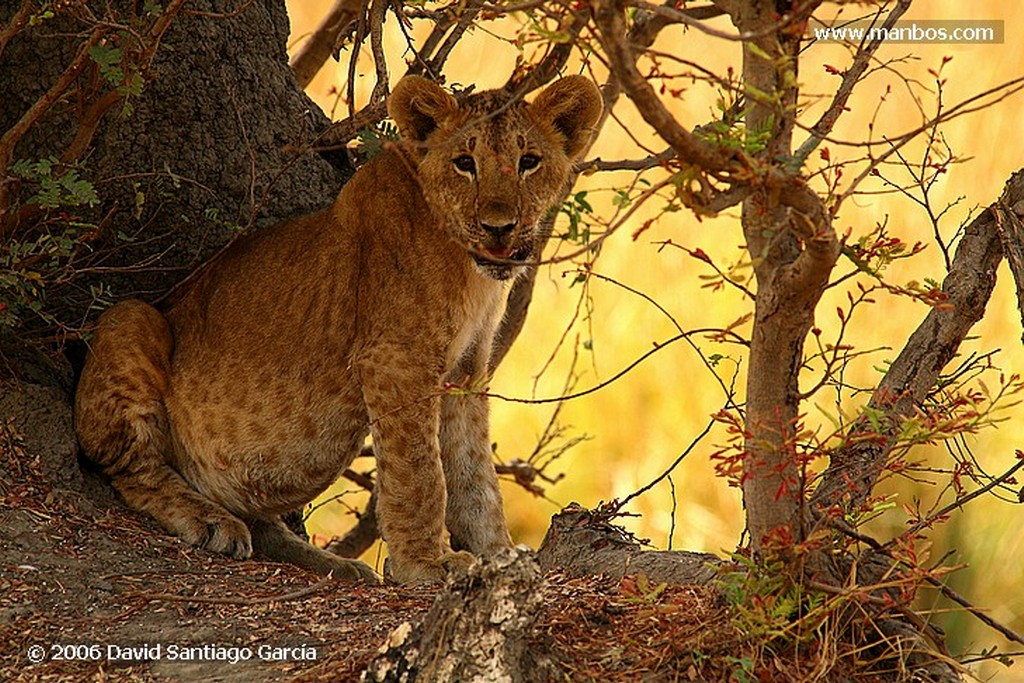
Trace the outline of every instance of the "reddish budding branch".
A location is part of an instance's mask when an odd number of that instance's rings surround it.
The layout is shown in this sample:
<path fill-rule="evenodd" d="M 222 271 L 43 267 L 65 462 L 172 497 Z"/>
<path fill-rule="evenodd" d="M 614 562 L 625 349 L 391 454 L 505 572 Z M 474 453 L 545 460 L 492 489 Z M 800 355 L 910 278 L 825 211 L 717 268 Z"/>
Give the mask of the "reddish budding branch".
<path fill-rule="evenodd" d="M 116 25 L 108 22 L 95 22 L 95 26 L 80 46 L 74 58 L 54 84 L 44 93 L 0 139 L 0 177 L 6 178 L 18 143 L 33 126 L 56 105 L 67 97 L 77 82 L 81 92 L 75 137 L 60 156 L 61 163 L 71 164 L 80 159 L 88 149 L 106 113 L 126 96 L 117 85 L 103 94 L 93 91 L 92 83 L 104 83 L 103 79 L 96 76 L 97 64 L 92 61 L 92 50 L 106 40 Z M 144 74 L 148 70 L 159 47 L 161 39 L 187 0 L 172 0 L 137 44 L 132 46 L 135 55 L 133 68 Z M 38 206 L 27 205 L 12 215 L 10 187 L 5 179 L 0 184 L 0 237 L 7 237 L 24 222 L 37 214 Z M 16 32 L 23 28 L 33 4 L 26 1 L 0 38 L 0 53 Z"/>
<path fill-rule="evenodd" d="M 675 119 L 636 66 L 643 47 L 629 41 L 624 0 L 593 0 L 591 5 L 599 39 L 617 83 L 682 162 L 719 186 L 708 203 L 718 209 L 744 201 L 743 230 L 755 267 L 757 290 L 749 363 L 744 428 L 746 439 L 743 484 L 748 526 L 755 551 L 769 534 L 799 541 L 805 531 L 804 501 L 806 486 L 794 448 L 801 395 L 798 384 L 804 341 L 813 324 L 814 309 L 829 282 L 841 248 L 824 201 L 795 172 L 781 169 L 774 160 L 791 156 L 797 90 L 795 41 L 786 27 L 800 25 L 820 2 L 792 3 L 789 16 L 776 13 L 777 4 L 760 0 L 717 3 L 729 12 L 740 33 L 754 38 L 744 43 L 744 84 L 748 106 L 746 129 L 769 131 L 762 150 L 750 152 L 724 151 L 690 132 Z M 868 410 L 884 416 L 885 429 L 871 438 L 863 438 L 870 430 L 866 416 L 850 429 L 849 444 L 832 453 L 831 464 L 811 500 L 813 509 L 840 503 L 849 511 L 866 501 L 894 445 L 900 422 L 928 395 L 945 365 L 951 360 L 973 324 L 981 318 L 994 281 L 996 266 L 1005 251 L 1023 293 L 1024 253 L 1020 215 L 1023 181 L 1015 174 L 1000 201 L 967 228 L 942 290 L 948 305 L 934 308 L 915 332 L 875 392 Z M 875 40 L 860 47 L 831 106 L 812 129 L 797 155 L 801 160 L 830 132 L 879 45 Z M 901 1 L 883 23 L 890 26 L 908 9 L 909 1 Z"/>
<path fill-rule="evenodd" d="M 934 386 L 942 369 L 951 361 L 972 327 L 983 315 L 995 284 L 997 268 L 1005 252 L 1013 265 L 1015 259 L 1012 254 L 1020 252 L 1022 234 L 1014 229 L 998 229 L 1020 224 L 1020 210 L 1024 208 L 1024 168 L 1011 176 L 999 200 L 975 218 L 965 230 L 941 289 L 947 297 L 944 305 L 932 309 L 911 336 L 875 390 L 868 408 L 876 415 L 882 415 L 884 428 L 880 431 L 873 429 L 866 416 L 857 421 L 849 431 L 848 444 L 832 453 L 831 462 L 811 500 L 813 508 L 827 508 L 839 504 L 846 510 L 854 510 L 865 501 L 886 464 L 888 455 L 895 443 L 901 419 L 909 416 Z M 1018 279 L 1018 297 L 1022 293 Z"/>

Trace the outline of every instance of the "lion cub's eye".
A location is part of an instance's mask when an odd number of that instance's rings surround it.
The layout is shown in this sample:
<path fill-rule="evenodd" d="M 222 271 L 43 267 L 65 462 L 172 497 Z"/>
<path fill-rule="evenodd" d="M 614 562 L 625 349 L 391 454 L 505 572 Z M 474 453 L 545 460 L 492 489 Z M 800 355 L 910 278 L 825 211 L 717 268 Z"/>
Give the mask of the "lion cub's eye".
<path fill-rule="evenodd" d="M 473 157 L 468 155 L 462 155 L 452 160 L 457 170 L 466 173 L 475 174 L 475 162 Z"/>
<path fill-rule="evenodd" d="M 521 157 L 519 161 L 519 171 L 521 174 L 535 169 L 539 166 L 541 159 L 539 156 L 531 154 L 526 154 Z"/>

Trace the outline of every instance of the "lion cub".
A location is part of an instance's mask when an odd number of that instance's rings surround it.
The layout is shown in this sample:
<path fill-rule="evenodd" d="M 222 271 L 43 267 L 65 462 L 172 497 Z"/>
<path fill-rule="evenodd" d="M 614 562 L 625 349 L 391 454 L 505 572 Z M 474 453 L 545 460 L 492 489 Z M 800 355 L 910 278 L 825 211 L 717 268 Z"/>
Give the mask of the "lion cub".
<path fill-rule="evenodd" d="M 526 260 L 537 258 L 542 239 L 538 225 L 566 183 L 572 163 L 587 147 L 602 106 L 599 90 L 587 79 L 574 75 L 557 81 L 528 104 L 495 90 L 457 99 L 429 80 L 409 76 L 398 83 L 387 105 L 402 134 L 402 145 L 366 163 L 347 183 L 330 209 L 274 226 L 238 240 L 200 273 L 165 311 L 135 300 L 117 304 L 100 318 L 77 392 L 75 410 L 77 434 L 87 457 L 102 467 L 126 502 L 193 544 L 244 559 L 253 553 L 352 579 L 377 579 L 368 565 L 314 548 L 289 532 L 278 515 L 304 505 L 328 487 L 351 462 L 369 433 L 373 434 L 379 479 L 378 522 L 389 549 L 393 579 L 402 582 L 437 581 L 449 567 L 466 565 L 474 554 L 490 554 L 511 544 L 491 455 L 486 397 L 444 393 L 446 382 L 484 385 L 493 336 L 504 311 L 507 283 Z"/>

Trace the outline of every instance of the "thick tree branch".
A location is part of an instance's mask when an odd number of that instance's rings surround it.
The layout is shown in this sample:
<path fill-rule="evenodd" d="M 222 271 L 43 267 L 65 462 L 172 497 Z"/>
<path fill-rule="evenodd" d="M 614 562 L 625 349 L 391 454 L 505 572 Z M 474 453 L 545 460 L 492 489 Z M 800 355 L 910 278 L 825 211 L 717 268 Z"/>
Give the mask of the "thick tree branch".
<path fill-rule="evenodd" d="M 744 463 L 743 488 L 748 527 L 755 548 L 760 548 L 764 537 L 777 528 L 786 527 L 796 536 L 795 524 L 802 494 L 802 484 L 794 450 L 800 398 L 797 378 L 803 359 L 804 341 L 814 321 L 814 312 L 840 250 L 830 221 L 822 208 L 809 214 L 798 212 L 790 220 L 793 231 L 800 234 L 803 246 L 791 260 L 789 254 L 775 254 L 772 269 L 761 268 L 757 274 L 758 285 L 749 361 L 745 422 L 747 459 Z M 745 225 L 761 223 L 746 216 L 757 214 L 778 215 L 777 207 L 763 203 L 763 195 L 757 194 L 745 203 Z"/>
<path fill-rule="evenodd" d="M 592 0 L 591 6 L 599 32 L 599 37 L 613 73 L 621 86 L 637 107 L 642 116 L 675 151 L 685 161 L 712 172 L 726 171 L 737 165 L 733 155 L 709 144 L 681 126 L 666 108 L 654 90 L 637 68 L 635 51 L 627 41 L 624 7 L 622 0 Z"/>
<path fill-rule="evenodd" d="M 1018 307 L 1024 326 L 1024 223 L 1021 218 L 1024 214 L 1024 202 L 1019 202 L 1011 206 L 999 203 L 993 207 L 994 216 L 1002 247 L 1016 284 Z"/>
<path fill-rule="evenodd" d="M 439 74 L 450 53 L 461 39 L 464 33 L 473 25 L 476 18 L 480 12 L 483 4 L 481 0 L 467 0 L 464 5 L 460 5 L 461 10 L 456 23 L 454 27 L 434 53 L 428 59 L 426 65 L 427 70 L 431 75 Z"/>
<path fill-rule="evenodd" d="M 29 16 L 35 7 L 33 0 L 23 0 L 21 5 L 13 17 L 9 20 L 7 24 L 0 32 L 0 55 L 2 55 L 7 45 L 13 37 L 19 33 L 24 27 Z"/>
<path fill-rule="evenodd" d="M 931 391 L 942 370 L 954 356 L 973 325 L 982 317 L 995 284 L 997 267 L 1004 254 L 996 221 L 1000 212 L 1011 211 L 1016 214 L 1024 198 L 1024 168 L 1011 176 L 998 202 L 982 213 L 965 229 L 941 289 L 947 298 L 943 305 L 932 309 L 911 336 L 877 387 L 869 404 L 873 419 L 883 425 L 880 430 L 873 429 L 866 415 L 857 420 L 849 432 L 848 444 L 832 454 L 831 462 L 811 500 L 813 509 L 840 504 L 846 509 L 854 509 L 865 501 L 885 466 L 889 454 L 894 446 L 902 419 L 912 414 L 916 405 Z"/>
<path fill-rule="evenodd" d="M 289 64 L 300 87 L 305 88 L 320 70 L 328 58 L 337 50 L 338 42 L 345 31 L 365 10 L 366 0 L 336 0 L 321 22 L 292 57 Z"/>

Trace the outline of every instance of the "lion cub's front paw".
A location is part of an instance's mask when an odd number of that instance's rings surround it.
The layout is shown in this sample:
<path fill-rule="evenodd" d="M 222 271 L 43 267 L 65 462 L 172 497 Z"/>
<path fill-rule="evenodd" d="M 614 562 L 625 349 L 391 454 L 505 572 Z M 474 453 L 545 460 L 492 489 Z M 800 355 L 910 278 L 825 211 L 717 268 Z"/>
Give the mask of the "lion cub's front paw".
<path fill-rule="evenodd" d="M 237 559 L 249 559 L 252 555 L 252 543 L 250 531 L 244 522 L 226 512 L 222 514 L 210 514 L 183 520 L 181 526 L 175 530 L 187 543 L 215 552 L 231 556 Z"/>
<path fill-rule="evenodd" d="M 476 559 L 471 553 L 460 551 L 448 551 L 436 560 L 428 562 L 413 560 L 396 561 L 393 557 L 388 564 L 391 580 L 401 584 L 435 583 L 443 582 L 447 574 L 464 574 Z"/>
<path fill-rule="evenodd" d="M 440 563 L 445 570 L 447 574 L 464 575 L 467 573 L 471 565 L 476 561 L 476 557 L 471 553 L 463 551 L 452 551 L 444 554 L 440 559 Z"/>
<path fill-rule="evenodd" d="M 336 566 L 331 570 L 334 578 L 345 580 L 362 581 L 372 583 L 380 583 L 381 579 L 371 567 L 363 562 L 358 560 L 335 558 L 337 561 Z"/>

